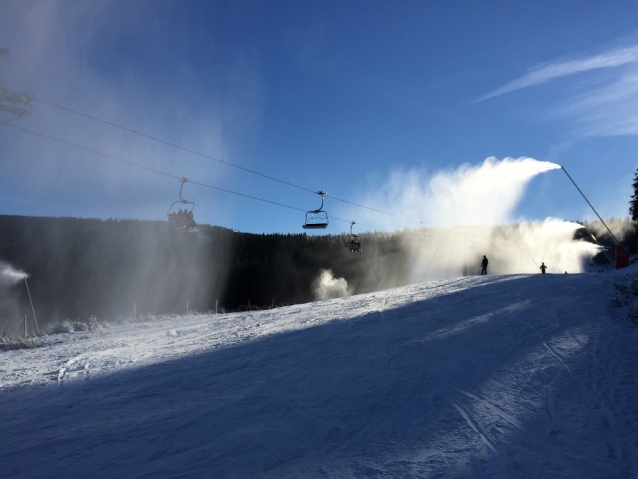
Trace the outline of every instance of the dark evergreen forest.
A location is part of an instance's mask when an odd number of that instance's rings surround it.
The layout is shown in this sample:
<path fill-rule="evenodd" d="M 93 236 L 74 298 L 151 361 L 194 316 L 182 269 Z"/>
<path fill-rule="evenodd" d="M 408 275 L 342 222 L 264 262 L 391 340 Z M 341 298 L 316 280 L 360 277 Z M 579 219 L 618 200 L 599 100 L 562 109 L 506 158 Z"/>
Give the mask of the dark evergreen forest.
<path fill-rule="evenodd" d="M 38 320 L 43 323 L 57 319 L 97 317 L 111 319 L 133 315 L 134 303 L 137 314 L 185 313 L 187 300 L 191 311 L 214 311 L 216 302 L 227 311 L 250 307 L 259 308 L 312 301 L 315 297 L 312 285 L 322 269 L 332 270 L 335 277 L 344 277 L 355 294 L 408 283 L 408 261 L 394 235 L 385 233 L 363 234 L 364 254 L 353 254 L 343 246 L 344 235 L 309 236 L 305 234 L 285 235 L 261 235 L 238 233 L 224 228 L 201 225 L 198 233 L 176 231 L 168 222 L 127 220 L 30 217 L 0 215 L 0 260 L 26 273 Z M 2 291 L 0 301 L 0 319 L 19 318 L 30 311 L 26 289 L 22 282 Z M 390 277 L 393 284 L 384 284 Z"/>
<path fill-rule="evenodd" d="M 38 320 L 42 324 L 64 318 L 85 320 L 91 316 L 106 320 L 149 314 L 185 313 L 188 301 L 189 311 L 214 311 L 217 303 L 219 312 L 302 303 L 318 299 L 313 284 L 323 270 L 331 270 L 335 278 L 345 278 L 352 295 L 409 284 L 411 256 L 409 244 L 424 241 L 426 230 L 386 233 L 365 233 L 361 235 L 363 254 L 351 253 L 344 245 L 344 235 L 266 234 L 259 235 L 235 232 L 221 227 L 200 225 L 197 233 L 178 231 L 167 222 L 130 220 L 29 217 L 0 215 L 0 261 L 26 273 Z M 0 284 L 0 327 L 6 324 L 14 325 L 25 314 L 32 316 L 25 285 L 20 281 L 10 286 Z M 614 245 L 600 224 L 589 224 L 575 235 L 577 239 L 592 240 L 587 230 L 596 231 L 601 244 Z M 635 244 L 630 220 L 612 220 L 610 224 L 629 232 L 622 240 L 627 244 Z M 516 225 L 495 229 L 495 237 Z M 596 258 L 602 264 L 608 260 L 601 254 Z M 497 265 L 498 256 L 495 252 L 491 257 Z"/>

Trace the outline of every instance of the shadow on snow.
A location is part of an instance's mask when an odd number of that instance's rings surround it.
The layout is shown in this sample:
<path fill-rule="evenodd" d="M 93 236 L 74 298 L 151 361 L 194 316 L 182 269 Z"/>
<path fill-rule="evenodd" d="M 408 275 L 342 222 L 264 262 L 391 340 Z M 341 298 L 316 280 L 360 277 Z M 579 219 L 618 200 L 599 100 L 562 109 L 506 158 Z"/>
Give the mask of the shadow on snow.
<path fill-rule="evenodd" d="M 200 477 L 365 476 L 390 475 L 412 477 L 427 473 L 451 476 L 470 460 L 457 458 L 482 453 L 480 421 L 465 418 L 462 411 L 469 413 L 467 392 L 481 398 L 481 387 L 526 356 L 543 348 L 543 344 L 579 323 L 541 320 L 557 297 L 546 284 L 580 286 L 577 276 L 548 278 L 522 277 L 507 281 L 485 282 L 479 286 L 347 320 L 335 320 L 319 326 L 285 332 L 175 360 L 73 382 L 2 394 L 0 401 L 5 423 L 0 441 L 0 457 L 6 477 L 74 477 L 90 473 L 95 477 Z M 520 395 L 529 393 L 524 388 L 542 387 L 542 377 L 537 375 L 521 386 Z M 520 418 L 524 429 L 531 428 L 543 409 Z M 505 420 L 499 427 L 508 429 L 511 441 L 522 432 Z M 564 367 L 555 361 L 556 375 Z"/>

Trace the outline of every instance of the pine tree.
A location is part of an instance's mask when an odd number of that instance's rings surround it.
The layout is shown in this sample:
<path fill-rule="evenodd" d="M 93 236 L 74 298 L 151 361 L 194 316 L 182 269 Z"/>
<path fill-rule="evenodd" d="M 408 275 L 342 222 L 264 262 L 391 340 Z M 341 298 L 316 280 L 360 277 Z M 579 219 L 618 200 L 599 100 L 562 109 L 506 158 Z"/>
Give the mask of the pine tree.
<path fill-rule="evenodd" d="M 638 222 L 638 169 L 637 169 L 634 176 L 633 185 L 633 190 L 634 192 L 629 203 L 630 204 L 629 213 L 633 222 Z"/>

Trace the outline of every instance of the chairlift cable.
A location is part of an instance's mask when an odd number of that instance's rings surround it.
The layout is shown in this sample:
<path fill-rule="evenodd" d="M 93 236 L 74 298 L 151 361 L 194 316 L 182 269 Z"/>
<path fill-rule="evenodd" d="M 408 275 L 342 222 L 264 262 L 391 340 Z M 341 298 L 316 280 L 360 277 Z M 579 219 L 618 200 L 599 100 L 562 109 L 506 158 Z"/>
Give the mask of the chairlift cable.
<path fill-rule="evenodd" d="M 160 174 L 172 178 L 176 179 L 181 181 L 184 177 L 175 175 L 153 168 L 149 167 L 121 158 L 101 152 L 66 141 L 62 140 L 18 126 L 4 123 L 0 123 L 0 125 L 11 128 L 43 138 L 62 144 L 97 155 L 114 160 L 142 169 Z M 290 209 L 305 212 L 306 210 L 296 207 L 249 195 L 191 180 L 189 180 L 192 184 L 239 196 Z M 349 221 L 334 217 L 334 219 L 344 222 L 349 223 Z"/>
<path fill-rule="evenodd" d="M 17 116 L 16 116 L 11 118 L 10 118 L 1 122 L 0 123 L 1 124 L 5 124 L 15 120 L 21 117 Z"/>
<path fill-rule="evenodd" d="M 287 208 L 299 211 L 305 211 L 303 209 L 268 200 L 245 194 L 236 192 L 229 190 L 198 182 L 191 180 L 190 182 L 195 185 L 212 189 L 252 199 L 268 203 Z"/>
<path fill-rule="evenodd" d="M 274 181 L 312 193 L 316 193 L 316 191 L 263 173 L 205 154 L 147 134 L 138 131 L 85 113 L 36 97 L 35 99 L 46 104 L 93 120 L 161 143 L 201 157 L 257 175 L 270 180 Z M 334 200 L 388 215 L 392 215 L 384 211 L 332 196 L 326 195 Z"/>
<path fill-rule="evenodd" d="M 104 153 L 85 147 L 81 146 L 40 133 L 24 128 L 18 126 L 5 123 L 0 123 L 0 125 L 18 130 L 37 136 L 62 144 L 69 146 L 98 155 L 115 160 L 140 168 L 180 180 L 180 176 L 173 175 L 153 168 L 142 165 L 117 157 Z"/>

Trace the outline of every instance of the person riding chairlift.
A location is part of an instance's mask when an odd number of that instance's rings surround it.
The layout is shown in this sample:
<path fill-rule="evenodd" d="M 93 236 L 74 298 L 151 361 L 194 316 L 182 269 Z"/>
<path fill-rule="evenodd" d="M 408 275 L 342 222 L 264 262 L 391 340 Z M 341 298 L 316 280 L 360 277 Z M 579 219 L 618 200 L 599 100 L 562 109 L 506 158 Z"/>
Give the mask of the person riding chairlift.
<path fill-rule="evenodd" d="M 351 245 L 355 246 L 351 248 L 350 247 L 352 253 L 361 253 L 361 246 L 359 242 L 352 241 Z"/>

